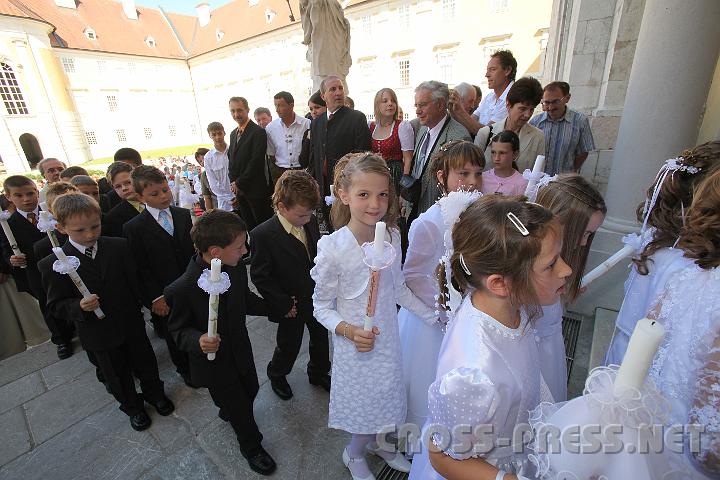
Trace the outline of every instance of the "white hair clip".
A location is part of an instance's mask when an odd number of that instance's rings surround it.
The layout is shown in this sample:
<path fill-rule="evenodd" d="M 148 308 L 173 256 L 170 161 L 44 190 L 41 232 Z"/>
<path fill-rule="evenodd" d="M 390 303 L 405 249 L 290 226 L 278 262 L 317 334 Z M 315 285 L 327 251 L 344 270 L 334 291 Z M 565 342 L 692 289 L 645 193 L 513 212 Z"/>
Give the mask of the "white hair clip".
<path fill-rule="evenodd" d="M 471 273 L 471 272 L 467 266 L 467 265 L 465 262 L 464 257 L 462 253 L 460 253 L 459 258 L 460 263 L 465 273 L 469 276 L 473 275 Z"/>
<path fill-rule="evenodd" d="M 682 163 L 684 157 L 677 157 L 666 160 L 660 168 L 653 184 L 653 192 L 651 196 L 646 198 L 643 210 L 643 224 L 641 230 L 643 233 L 647 228 L 647 224 L 651 213 L 656 203 L 663 184 L 668 175 L 672 176 L 676 170 L 682 171 L 691 174 L 695 174 L 699 172 L 700 168 Z"/>
<path fill-rule="evenodd" d="M 506 216 L 510 221 L 518 230 L 523 236 L 528 236 L 530 232 L 528 230 L 525 226 L 516 215 L 512 212 L 508 212 Z"/>

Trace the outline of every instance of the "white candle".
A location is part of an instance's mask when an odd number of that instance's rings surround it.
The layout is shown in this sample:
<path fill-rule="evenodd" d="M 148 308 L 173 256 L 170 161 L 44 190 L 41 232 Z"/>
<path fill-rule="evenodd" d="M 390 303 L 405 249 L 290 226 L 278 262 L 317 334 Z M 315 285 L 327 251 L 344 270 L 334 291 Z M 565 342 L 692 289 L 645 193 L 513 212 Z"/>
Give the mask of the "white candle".
<path fill-rule="evenodd" d="M 619 393 L 623 390 L 628 388 L 641 389 L 656 353 L 662 341 L 665 331 L 664 327 L 656 321 L 643 317 L 637 324 L 630 339 L 622 364 L 619 369 L 614 384 L 615 391 Z"/>
<path fill-rule="evenodd" d="M 330 186 L 330 196 L 333 197 L 335 196 L 334 187 L 334 186 L 332 183 Z"/>
<path fill-rule="evenodd" d="M 41 210 L 42 211 L 49 211 L 48 207 L 46 202 L 41 202 L 40 201 L 39 206 Z M 40 213 L 42 214 L 42 212 Z"/>
<path fill-rule="evenodd" d="M 82 280 L 76 270 L 71 270 L 68 274 L 78 290 L 84 298 L 88 298 L 92 296 L 92 295 Z M 55 247 L 51 249 L 61 263 L 70 263 L 68 258 L 60 247 Z M 94 310 L 95 315 L 100 319 L 106 318 L 104 314 L 100 308 Z"/>
<path fill-rule="evenodd" d="M 386 229 L 386 222 L 378 221 L 375 228 L 375 235 L 373 245 L 373 264 L 378 267 L 382 264 L 382 262 L 384 255 L 384 241 Z"/>
<path fill-rule="evenodd" d="M 588 286 L 590 283 L 599 278 L 613 268 L 617 264 L 625 258 L 633 254 L 635 247 L 631 245 L 625 245 L 623 248 L 614 254 L 591 271 L 586 274 L 582 279 L 581 284 L 581 288 Z"/>
<path fill-rule="evenodd" d="M 0 224 L 5 235 L 13 251 L 14 255 L 22 255 L 22 253 L 17 246 L 17 242 L 9 225 L 5 218 L 0 219 Z"/>
<path fill-rule="evenodd" d="M 217 324 L 219 301 L 219 295 L 215 295 L 211 294 L 209 297 L 208 320 L 208 338 L 214 338 L 217 333 Z M 210 282 L 216 282 L 220 280 L 222 263 L 220 259 L 216 258 L 211 260 L 211 269 Z M 216 354 L 213 352 L 206 355 L 209 361 L 215 360 Z"/>
<path fill-rule="evenodd" d="M 218 258 L 213 258 L 211 261 L 211 275 L 210 279 L 212 282 L 216 282 L 220 280 L 221 269 L 222 263 L 220 259 Z"/>
<path fill-rule="evenodd" d="M 532 173 L 540 173 L 544 171 L 545 161 L 545 156 L 543 155 L 537 155 L 532 171 Z"/>

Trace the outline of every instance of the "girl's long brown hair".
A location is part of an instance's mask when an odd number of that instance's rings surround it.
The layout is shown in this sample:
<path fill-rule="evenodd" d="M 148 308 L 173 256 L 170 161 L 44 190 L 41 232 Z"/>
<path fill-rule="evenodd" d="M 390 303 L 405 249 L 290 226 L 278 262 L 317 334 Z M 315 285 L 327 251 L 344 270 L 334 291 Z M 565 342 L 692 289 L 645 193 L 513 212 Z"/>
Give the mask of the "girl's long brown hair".
<path fill-rule="evenodd" d="M 688 213 L 686 224 L 682 231 L 678 247 L 684 250 L 686 257 L 694 259 L 696 264 L 705 270 L 720 266 L 720 168 L 703 181 L 696 190 L 693 201 Z"/>

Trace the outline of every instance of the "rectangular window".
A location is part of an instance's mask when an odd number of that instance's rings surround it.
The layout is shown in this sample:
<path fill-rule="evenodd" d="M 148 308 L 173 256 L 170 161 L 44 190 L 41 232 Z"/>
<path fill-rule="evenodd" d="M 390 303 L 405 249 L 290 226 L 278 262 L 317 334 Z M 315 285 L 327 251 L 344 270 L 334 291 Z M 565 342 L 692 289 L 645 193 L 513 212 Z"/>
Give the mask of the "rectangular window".
<path fill-rule="evenodd" d="M 29 113 L 28 109 L 20 88 L 19 84 L 12 68 L 9 64 L 4 63 L 0 63 L 0 94 L 8 115 L 20 115 Z"/>
<path fill-rule="evenodd" d="M 455 52 L 437 52 L 436 55 L 436 63 L 438 67 L 439 78 L 442 82 L 449 83 L 454 83 L 453 74 L 453 68 L 454 62 Z"/>
<path fill-rule="evenodd" d="M 191 124 L 190 127 L 191 133 L 192 135 L 196 135 L 197 133 L 197 125 L 193 124 Z"/>
<path fill-rule="evenodd" d="M 126 134 L 124 129 L 117 129 L 119 130 L 115 130 L 117 136 L 118 142 L 123 143 L 127 142 L 127 139 Z"/>
<path fill-rule="evenodd" d="M 510 0 L 490 0 L 490 11 L 493 13 L 500 13 L 507 12 L 510 7 Z"/>
<path fill-rule="evenodd" d="M 372 20 L 370 15 L 366 15 L 361 17 L 361 21 L 363 33 L 368 36 L 372 36 Z"/>
<path fill-rule="evenodd" d="M 148 140 L 152 139 L 152 130 L 153 129 L 145 127 L 147 128 L 143 128 L 144 136 L 146 140 Z"/>
<path fill-rule="evenodd" d="M 176 135 L 176 126 L 174 125 L 169 125 L 168 130 L 169 130 L 169 134 L 171 137 L 175 137 Z"/>
<path fill-rule="evenodd" d="M 136 71 L 136 66 L 135 62 L 128 62 L 128 70 L 130 74 L 134 74 Z"/>
<path fill-rule="evenodd" d="M 408 87 L 410 84 L 410 59 L 403 59 L 398 61 L 398 65 L 400 86 L 404 87 Z"/>
<path fill-rule="evenodd" d="M 63 68 L 66 73 L 75 73 L 75 69 L 74 58 L 62 57 L 61 61 L 62 61 Z"/>
<path fill-rule="evenodd" d="M 453 20 L 455 17 L 455 10 L 456 6 L 455 4 L 455 0 L 442 0 L 442 14 L 444 20 Z"/>
<path fill-rule="evenodd" d="M 406 29 L 410 27 L 410 5 L 406 4 L 398 6 L 398 22 L 400 27 Z"/>
<path fill-rule="evenodd" d="M 114 95 L 108 95 L 107 97 L 106 95 L 109 111 L 114 112 L 118 111 L 118 104 L 117 97 Z"/>
<path fill-rule="evenodd" d="M 102 72 L 101 73 L 106 71 L 106 61 L 104 60 L 98 60 L 97 62 L 98 72 Z"/>
<path fill-rule="evenodd" d="M 89 145 L 97 145 L 97 141 L 96 134 L 94 131 L 85 131 L 86 140 Z"/>

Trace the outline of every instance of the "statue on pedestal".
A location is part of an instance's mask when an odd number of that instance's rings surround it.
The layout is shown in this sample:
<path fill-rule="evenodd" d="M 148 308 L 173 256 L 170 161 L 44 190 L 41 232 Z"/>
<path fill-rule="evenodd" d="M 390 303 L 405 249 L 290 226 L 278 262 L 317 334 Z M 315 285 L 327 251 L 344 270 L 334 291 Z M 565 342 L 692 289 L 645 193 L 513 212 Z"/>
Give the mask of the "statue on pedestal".
<path fill-rule="evenodd" d="M 313 90 L 318 91 L 322 80 L 329 75 L 334 75 L 341 78 L 347 87 L 345 80 L 352 62 L 350 54 L 350 26 L 348 21 L 345 17 L 341 6 L 337 0 L 299 0 L 302 27 L 304 32 L 303 44 L 308 46 L 306 57 L 311 64 L 311 74 L 313 81 Z"/>

